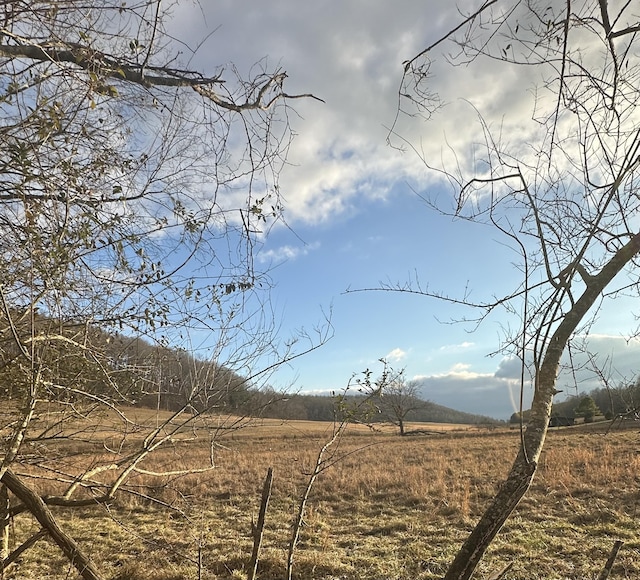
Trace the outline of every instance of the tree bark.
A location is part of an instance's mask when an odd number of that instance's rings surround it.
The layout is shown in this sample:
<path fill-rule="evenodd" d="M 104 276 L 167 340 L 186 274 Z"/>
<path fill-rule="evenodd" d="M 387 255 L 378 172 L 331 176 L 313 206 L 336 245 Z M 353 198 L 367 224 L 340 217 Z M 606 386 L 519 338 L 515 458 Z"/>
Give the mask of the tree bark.
<path fill-rule="evenodd" d="M 124 80 L 145 86 L 193 87 L 199 85 L 207 85 L 220 84 L 224 82 L 218 77 L 204 78 L 189 71 L 175 71 L 160 67 L 146 67 L 161 74 L 145 75 L 143 66 L 136 64 L 131 64 L 121 60 L 112 59 L 103 54 L 89 48 L 79 46 L 62 48 L 48 47 L 35 45 L 0 45 L 0 55 L 9 58 L 24 58 L 42 62 L 72 63 L 85 70 L 96 71 L 108 77 L 120 80 Z"/>
<path fill-rule="evenodd" d="M 492 502 L 460 549 L 445 575 L 443 580 L 468 580 L 491 543 L 530 486 L 537 468 L 537 463 L 545 441 L 561 356 L 571 336 L 599 296 L 611 281 L 640 250 L 640 233 L 636 233 L 605 265 L 598 274 L 590 278 L 583 293 L 563 318 L 550 339 L 535 378 L 535 387 L 530 418 L 523 436 L 523 442 L 506 481 L 498 491 Z"/>
<path fill-rule="evenodd" d="M 0 562 L 4 562 L 9 554 L 9 528 L 10 520 L 8 488 L 0 482 Z M 4 565 L 0 565 L 0 575 L 3 571 Z"/>
<path fill-rule="evenodd" d="M 77 570 L 84 580 L 104 580 L 90 558 L 83 553 L 75 541 L 61 529 L 50 510 L 39 496 L 21 481 L 19 477 L 14 474 L 12 470 L 7 469 L 1 479 L 2 483 L 19 499 L 26 505 L 29 511 L 39 522 Z"/>

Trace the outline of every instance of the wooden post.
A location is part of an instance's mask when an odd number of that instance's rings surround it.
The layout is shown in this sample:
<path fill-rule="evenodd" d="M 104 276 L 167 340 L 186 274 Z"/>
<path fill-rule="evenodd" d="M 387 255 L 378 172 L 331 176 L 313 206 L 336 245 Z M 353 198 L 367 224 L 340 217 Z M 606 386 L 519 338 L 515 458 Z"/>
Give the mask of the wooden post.
<path fill-rule="evenodd" d="M 4 484 L 0 483 L 0 577 L 3 577 L 5 567 L 4 562 L 9 554 L 9 528 L 10 524 L 9 505 L 9 497 L 7 488 Z"/>
<path fill-rule="evenodd" d="M 252 523 L 252 532 L 254 543 L 247 579 L 254 580 L 256 576 L 258 563 L 262 540 L 266 514 L 271 493 L 273 474 L 273 468 L 269 466 L 263 487 L 260 510 L 257 523 L 254 526 Z"/>
<path fill-rule="evenodd" d="M 614 544 L 604 568 L 600 574 L 597 580 L 607 580 L 609 576 L 619 551 L 622 546 L 624 542 L 620 540 L 615 540 Z"/>

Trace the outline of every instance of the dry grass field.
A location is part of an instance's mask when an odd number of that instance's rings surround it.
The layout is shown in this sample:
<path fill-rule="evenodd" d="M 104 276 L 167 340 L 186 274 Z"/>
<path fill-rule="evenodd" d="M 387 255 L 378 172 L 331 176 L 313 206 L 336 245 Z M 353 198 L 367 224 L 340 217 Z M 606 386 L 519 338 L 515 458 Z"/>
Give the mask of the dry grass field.
<path fill-rule="evenodd" d="M 392 430 L 372 431 L 363 426 L 349 428 L 337 447 L 330 466 L 320 475 L 313 489 L 294 564 L 294 579 L 363 580 L 440 578 L 459 546 L 505 476 L 519 444 L 517 430 L 483 431 L 469 428 L 422 425 L 429 434 L 400 438 Z M 327 423 L 265 421 L 228 434 L 215 449 L 215 470 L 168 480 L 140 474 L 133 479 L 138 489 L 171 505 L 171 509 L 125 494 L 111 505 L 54 512 L 110 579 L 121 580 L 244 579 L 252 547 L 251 526 L 258 513 L 262 483 L 269 466 L 274 468 L 274 480 L 258 575 L 263 580 L 284 579 L 291 524 L 318 451 L 332 433 Z M 610 578 L 640 578 L 640 436 L 635 426 L 607 434 L 572 427 L 551 432 L 533 487 L 504 528 L 475 577 L 485 578 L 513 561 L 506 579 L 596 579 L 616 538 L 625 541 Z M 55 546 L 42 540 L 3 575 L 5 579 L 77 578 Z M 156 454 L 151 467 L 177 469 L 206 464 L 211 450 L 204 437 L 179 443 Z M 18 515 L 12 523 L 13 537 L 23 538 L 39 529 L 27 515 Z"/>

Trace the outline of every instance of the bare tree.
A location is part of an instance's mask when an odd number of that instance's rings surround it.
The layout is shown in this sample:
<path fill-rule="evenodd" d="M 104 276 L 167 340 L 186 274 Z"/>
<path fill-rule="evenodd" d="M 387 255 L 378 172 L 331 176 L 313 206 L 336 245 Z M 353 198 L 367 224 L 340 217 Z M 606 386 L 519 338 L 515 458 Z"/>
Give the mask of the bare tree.
<path fill-rule="evenodd" d="M 400 112 L 418 113 L 430 119 L 446 112 L 445 99 L 433 92 L 431 77 L 439 66 L 475 65 L 490 66 L 501 62 L 506 72 L 524 66 L 535 98 L 531 114 L 531 130 L 520 139 L 506 139 L 509 117 L 500 128 L 489 124 L 480 105 L 477 110 L 482 146 L 476 146 L 470 156 L 460 149 L 447 157 L 452 164 L 423 160 L 453 187 L 453 203 L 439 199 L 427 200 L 436 209 L 460 219 L 492 225 L 519 254 L 522 282 L 491 300 L 472 304 L 466 296 L 445 296 L 418 284 L 386 288 L 422 294 L 480 308 L 479 321 L 501 307 L 519 318 L 520 331 L 506 337 L 504 351 L 519 357 L 532 379 L 534 391 L 530 416 L 521 433 L 521 446 L 508 477 L 458 553 L 444 578 L 448 580 L 469 578 L 491 542 L 531 484 L 545 440 L 563 353 L 575 335 L 585 335 L 603 302 L 638 293 L 640 143 L 639 86 L 640 65 L 637 36 L 640 31 L 640 20 L 634 3 L 593 0 L 579 3 L 485 0 L 448 33 L 406 62 L 400 94 Z M 437 51 L 446 47 L 446 60 L 438 59 Z M 512 125 L 520 127 L 528 120 L 520 118 Z M 471 85 L 469 98 L 473 100 L 475 88 Z"/>
<path fill-rule="evenodd" d="M 259 62 L 247 80 L 231 67 L 201 72 L 180 61 L 183 50 L 164 27 L 172 6 L 158 0 L 130 4 L 112 0 L 59 1 L 0 1 L 0 287 L 0 351 L 2 406 L 0 480 L 15 497 L 9 513 L 30 512 L 86 579 L 102 577 L 96 567 L 53 517 L 48 505 L 73 506 L 112 501 L 122 490 L 137 491 L 126 484 L 133 474 L 152 473 L 144 465 L 152 452 L 181 437 L 240 386 L 254 386 L 278 364 L 294 355 L 291 344 L 277 345 L 268 301 L 268 281 L 254 268 L 253 253 L 261 235 L 283 212 L 277 178 L 293 135 L 287 123 L 287 101 L 308 95 L 288 95 L 284 88 L 286 73 Z M 150 424 L 139 424 L 127 411 L 144 397 L 162 397 L 170 380 L 181 380 L 182 398 L 172 413 Z M 82 446 L 81 459 L 62 463 L 54 444 L 75 439 Z M 190 353 L 176 361 L 181 372 L 167 376 L 168 365 L 154 360 L 169 347 Z M 30 483 L 35 478 L 53 480 L 52 493 L 43 498 Z M 114 423 L 119 443 L 110 447 L 99 430 Z M 16 559 L 3 549 L 3 566 Z M 36 461 L 23 448 L 38 449 Z M 135 340 L 144 335 L 147 346 Z M 195 348 L 206 341 L 206 351 Z"/>
<path fill-rule="evenodd" d="M 418 381 L 410 381 L 405 378 L 404 369 L 397 372 L 391 370 L 380 390 L 377 403 L 381 412 L 393 424 L 398 427 L 400 436 L 404 436 L 406 432 L 406 421 L 411 412 L 419 409 L 424 406 L 424 402 L 419 398 L 420 384 Z"/>

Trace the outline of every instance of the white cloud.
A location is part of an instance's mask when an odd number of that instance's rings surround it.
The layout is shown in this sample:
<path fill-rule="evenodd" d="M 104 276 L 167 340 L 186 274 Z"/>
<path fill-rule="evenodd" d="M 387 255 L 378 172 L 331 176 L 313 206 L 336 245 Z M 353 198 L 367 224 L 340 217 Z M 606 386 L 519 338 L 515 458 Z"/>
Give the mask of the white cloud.
<path fill-rule="evenodd" d="M 448 372 L 433 376 L 440 377 L 446 377 L 453 376 L 465 379 L 469 378 L 474 379 L 482 375 L 468 370 L 471 365 L 466 363 L 455 363 Z"/>
<path fill-rule="evenodd" d="M 414 376 L 422 385 L 422 396 L 437 403 L 464 411 L 506 419 L 519 408 L 521 363 L 517 357 L 506 357 L 500 360 L 494 373 L 481 373 L 473 371 L 470 364 L 459 362 L 451 366 L 448 371 L 431 375 L 421 374 Z M 585 344 L 589 352 L 594 353 L 598 365 L 613 385 L 634 380 L 640 372 L 640 339 L 629 340 L 619 335 L 603 334 L 594 334 L 587 337 Z M 586 353 L 573 348 L 571 356 L 565 351 L 557 385 L 564 392 L 556 399 L 560 401 L 567 396 L 605 386 L 594 372 Z M 533 392 L 531 378 L 527 370 L 525 374 L 524 407 L 529 408 Z"/>
<path fill-rule="evenodd" d="M 395 187 L 409 183 L 421 192 L 435 182 L 414 150 L 403 154 L 387 145 L 388 127 L 394 120 L 403 62 L 461 22 L 461 15 L 478 7 L 468 0 L 453 4 L 446 0 L 434 0 L 426 10 L 424 0 L 406 0 L 401 9 L 386 0 L 369 0 L 363 12 L 361 2 L 346 0 L 315 3 L 280 0 L 269 3 L 223 0 L 190 12 L 181 5 L 172 24 L 181 31 L 180 38 L 202 38 L 218 26 L 193 63 L 207 70 L 212 53 L 236 64 L 245 76 L 254 62 L 267 53 L 272 67 L 280 63 L 288 74 L 286 90 L 291 93 L 312 92 L 327 101 L 297 100 L 289 103 L 297 113 L 288 116 L 297 134 L 280 181 L 289 224 L 326 222 L 341 214 L 352 214 L 373 198 L 391 198 Z M 531 67 L 511 67 L 488 59 L 465 67 L 449 67 L 443 58 L 433 64 L 432 84 L 447 104 L 427 126 L 417 118 L 401 117 L 398 131 L 432 165 L 460 163 L 463 169 L 474 163 L 481 169 L 483 133 L 477 117 L 476 106 L 512 151 L 526 151 L 547 129 L 531 119 L 535 84 Z M 512 357 L 501 360 L 493 373 L 479 373 L 461 362 L 442 374 L 415 375 L 425 383 L 425 397 L 461 409 L 504 417 L 513 412 L 512 395 L 519 389 L 520 361 Z M 637 343 L 625 343 L 621 336 L 591 335 L 590 344 L 604 364 L 609 356 L 615 379 L 640 370 L 640 348 Z M 448 364 L 448 355 L 464 352 L 468 357 L 481 349 L 482 339 L 474 343 L 451 338 L 441 339 L 454 344 L 429 350 Z M 283 246 L 263 251 L 259 257 L 262 262 L 294 260 L 314 248 Z M 390 361 L 405 360 L 407 353 L 398 347 L 386 356 Z M 632 314 L 619 307 L 610 319 L 620 317 L 633 322 Z M 536 105 L 553 108 L 553 103 L 538 92 Z M 598 386 L 592 377 L 579 386 Z M 573 377 L 562 374 L 560 388 Z M 204 14 L 209 30 L 199 29 Z"/>
<path fill-rule="evenodd" d="M 267 70 L 280 66 L 288 73 L 286 89 L 289 93 L 312 93 L 326 100 L 324 104 L 312 99 L 291 100 L 290 105 L 298 114 L 287 115 L 297 136 L 289 151 L 288 163 L 280 177 L 280 190 L 286 200 L 288 222 L 320 223 L 351 210 L 368 198 L 388 196 L 394 185 L 412 183 L 422 192 L 439 178 L 428 172 L 416 151 L 431 165 L 481 169 L 483 131 L 478 112 L 509 148 L 526 158 L 536 154 L 531 145 L 547 135 L 547 128 L 532 118 L 533 111 L 542 116 L 544 107 L 552 110 L 555 102 L 543 91 L 548 70 L 507 64 L 497 59 L 480 59 L 463 67 L 450 66 L 446 58 L 451 45 L 445 42 L 430 54 L 433 58 L 429 90 L 437 91 L 445 105 L 426 125 L 415 116 L 401 116 L 396 129 L 402 140 L 395 139 L 395 145 L 408 147 L 406 155 L 387 145 L 388 129 L 395 121 L 403 63 L 461 22 L 463 16 L 478 8 L 471 0 L 461 0 L 454 5 L 447 0 L 433 0 L 426 9 L 423 0 L 406 0 L 401 9 L 386 0 L 368 0 L 365 11 L 355 0 L 336 0 L 320 3 L 281 0 L 267 3 L 225 1 L 190 8 L 179 6 L 171 23 L 171 32 L 188 44 L 207 37 L 191 64 L 207 70 L 212 54 L 235 64 L 245 77 L 257 60 L 268 54 Z M 505 39 L 499 34 L 490 38 L 488 47 L 499 52 Z M 511 18 L 515 23 L 527 6 L 518 4 Z M 494 7 L 495 15 L 504 9 Z"/>
<path fill-rule="evenodd" d="M 307 255 L 310 252 L 320 247 L 320 243 L 314 243 L 298 247 L 286 245 L 273 249 L 262 251 L 257 255 L 259 262 L 271 264 L 294 260 L 301 256 Z"/>
<path fill-rule="evenodd" d="M 390 362 L 399 362 L 405 359 L 407 355 L 407 352 L 399 348 L 395 348 L 384 357 L 384 359 Z"/>
<path fill-rule="evenodd" d="M 499 362 L 498 367 L 494 375 L 499 378 L 512 379 L 518 379 L 521 377 L 522 369 L 522 364 L 520 359 L 515 357 L 505 357 Z"/>
<path fill-rule="evenodd" d="M 594 364 L 601 371 L 614 386 L 623 381 L 634 380 L 640 371 L 640 339 L 627 339 L 619 335 L 593 333 L 585 337 L 577 337 L 570 351 L 565 349 L 561 362 L 561 368 L 558 378 L 558 385 L 566 391 L 574 394 L 576 387 L 581 391 L 586 391 L 603 386 L 594 369 Z M 499 363 L 495 373 L 496 378 L 519 380 L 521 375 L 521 360 L 516 357 L 505 357 Z M 525 380 L 530 381 L 532 369 L 525 368 Z"/>
<path fill-rule="evenodd" d="M 235 2 L 217 2 L 192 11 L 181 7 L 172 23 L 178 37 L 188 40 L 205 36 L 211 30 L 219 26 L 194 58 L 194 64 L 210 68 L 210 54 L 219 54 L 236 65 L 246 76 L 254 62 L 268 54 L 270 67 L 280 65 L 288 74 L 286 89 L 291 93 L 312 93 L 326 100 L 326 105 L 314 100 L 298 100 L 290 104 L 300 115 L 288 115 L 297 136 L 289 153 L 289 164 L 281 174 L 280 185 L 285 198 L 289 221 L 321 222 L 350 209 L 357 199 L 386 196 L 392 184 L 418 178 L 425 182 L 424 166 L 415 154 L 404 155 L 387 145 L 388 126 L 392 124 L 396 111 L 397 93 L 402 71 L 402 61 L 423 49 L 426 34 L 436 36 L 460 18 L 459 11 L 443 0 L 433 3 L 425 10 L 423 1 L 414 0 L 404 3 L 402 11 L 384 0 L 372 0 L 363 14 L 361 3 L 351 1 L 324 3 L 277 2 L 252 4 L 241 10 Z M 461 94 L 469 79 L 457 69 L 442 78 L 443 87 L 451 85 L 451 92 Z M 426 128 L 414 119 L 402 131 L 414 141 Z M 438 139 L 427 142 L 428 153 L 439 154 L 443 126 L 434 126 Z M 484 83 L 500 96 L 491 78 Z M 499 99 L 491 101 L 499 107 Z"/>
<path fill-rule="evenodd" d="M 440 351 L 456 351 L 465 350 L 471 348 L 475 346 L 475 342 L 464 341 L 464 342 L 457 344 L 445 345 L 439 348 Z"/>
<path fill-rule="evenodd" d="M 519 408 L 520 388 L 520 374 L 510 376 L 502 371 L 504 361 L 500 361 L 496 372 L 479 372 L 474 370 L 471 364 L 464 362 L 453 363 L 448 370 L 440 373 L 426 374 L 417 374 L 412 378 L 421 384 L 421 396 L 426 399 L 442 405 L 466 412 L 494 417 L 500 419 L 507 419 Z M 533 392 L 530 383 L 526 383 L 524 391 L 525 407 L 529 406 Z"/>
<path fill-rule="evenodd" d="M 290 103 L 300 115 L 289 115 L 297 136 L 290 151 L 289 163 L 281 177 L 281 188 L 286 199 L 289 220 L 319 223 L 350 209 L 357 199 L 387 194 L 392 184 L 417 180 L 422 191 L 435 177 L 429 177 L 422 162 L 412 151 L 405 155 L 387 145 L 388 129 L 395 117 L 403 63 L 461 21 L 461 14 L 472 12 L 477 6 L 463 0 L 454 5 L 447 0 L 433 0 L 427 10 L 422 0 L 403 1 L 402 9 L 384 0 L 369 0 L 364 11 L 360 2 L 345 0 L 321 3 L 282 1 L 265 3 L 227 2 L 207 3 L 189 15 L 180 11 L 174 25 L 182 30 L 181 38 L 205 37 L 207 31 L 197 32 L 204 14 L 209 30 L 219 27 L 195 57 L 207 65 L 211 54 L 219 54 L 238 65 L 242 73 L 263 55 L 270 55 L 270 65 L 280 64 L 288 73 L 287 90 L 292 93 L 313 93 L 326 100 L 326 105 L 314 100 L 301 100 Z M 535 79 L 532 67 L 510 66 L 496 60 L 483 59 L 464 67 L 450 67 L 437 48 L 433 53 L 431 89 L 438 92 L 446 106 L 426 126 L 415 117 L 402 117 L 397 131 L 431 163 L 438 165 L 443 161 L 468 167 L 480 157 L 474 144 L 482 141 L 483 132 L 477 117 L 478 110 L 486 118 L 488 125 L 497 128 L 514 149 L 524 152 L 541 126 L 531 118 L 534 107 L 534 84 L 543 85 L 542 78 Z M 536 94 L 538 107 L 544 104 L 544 94 Z M 440 48 L 446 54 L 451 46 L 446 43 Z M 499 34 L 492 43 L 503 42 Z"/>

